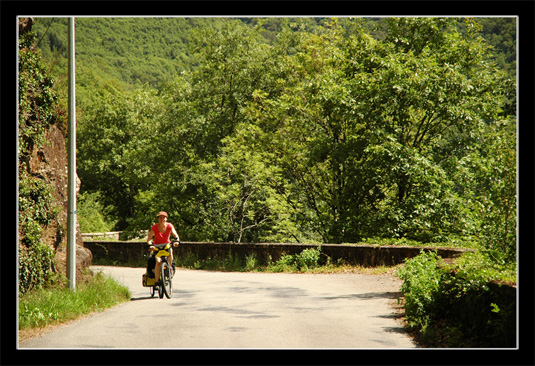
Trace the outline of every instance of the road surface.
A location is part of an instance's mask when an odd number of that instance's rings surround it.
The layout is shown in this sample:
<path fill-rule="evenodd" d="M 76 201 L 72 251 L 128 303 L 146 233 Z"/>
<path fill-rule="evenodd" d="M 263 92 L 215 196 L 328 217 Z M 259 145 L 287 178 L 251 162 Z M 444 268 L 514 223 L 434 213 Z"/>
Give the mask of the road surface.
<path fill-rule="evenodd" d="M 141 278 L 144 268 L 96 267 L 92 270 L 106 272 L 131 289 L 131 301 L 55 328 L 41 335 L 21 342 L 18 348 L 63 349 L 152 349 L 156 348 L 179 349 L 372 349 L 380 348 L 401 349 L 417 347 L 405 331 L 394 307 L 402 281 L 390 275 L 370 275 L 350 273 L 326 274 L 249 273 L 178 270 L 174 278 L 172 299 L 150 298 L 149 289 L 141 286 Z"/>

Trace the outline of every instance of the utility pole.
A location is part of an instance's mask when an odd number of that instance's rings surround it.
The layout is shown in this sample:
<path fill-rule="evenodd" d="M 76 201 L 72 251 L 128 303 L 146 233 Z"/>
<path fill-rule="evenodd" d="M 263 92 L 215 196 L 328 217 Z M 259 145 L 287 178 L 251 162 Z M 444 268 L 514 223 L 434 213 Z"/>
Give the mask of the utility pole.
<path fill-rule="evenodd" d="M 76 123 L 75 88 L 75 46 L 74 17 L 69 17 L 69 24 L 68 51 L 69 55 L 68 70 L 69 74 L 68 101 L 68 198 L 67 239 L 67 276 L 69 283 L 69 289 L 75 291 L 76 287 Z"/>

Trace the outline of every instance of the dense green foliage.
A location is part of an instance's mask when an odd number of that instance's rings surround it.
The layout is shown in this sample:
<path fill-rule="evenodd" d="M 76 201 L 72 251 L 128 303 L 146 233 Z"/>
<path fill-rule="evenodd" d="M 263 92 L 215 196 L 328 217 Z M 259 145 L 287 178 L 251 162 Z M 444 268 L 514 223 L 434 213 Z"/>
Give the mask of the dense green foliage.
<path fill-rule="evenodd" d="M 501 285 L 491 282 L 503 276 L 504 271 L 516 279 L 515 269 L 510 266 L 497 265 L 495 260 L 482 253 L 466 255 L 452 268 L 443 264 L 435 252 L 422 253 L 418 256 L 406 261 L 405 266 L 398 269 L 397 274 L 404 282 L 401 289 L 404 295 L 404 307 L 409 327 L 419 331 L 418 339 L 428 347 L 516 347 L 516 303 L 514 293 L 507 294 L 499 289 Z"/>
<path fill-rule="evenodd" d="M 77 211 L 80 212 L 77 217 L 81 232 L 86 233 L 108 232 L 112 231 L 114 223 L 110 223 L 109 215 L 107 215 L 105 209 L 101 203 L 102 200 L 97 192 L 92 193 L 87 191 L 77 196 Z"/>
<path fill-rule="evenodd" d="M 133 233 L 147 229 L 160 209 L 168 211 L 182 235 L 190 240 L 328 242 L 352 242 L 372 238 L 403 238 L 422 241 L 474 240 L 501 253 L 504 260 L 514 259 L 516 252 L 516 139 L 514 62 L 515 48 L 515 19 L 408 18 L 350 19 L 267 18 L 262 19 L 200 18 L 80 18 L 77 22 L 77 78 L 81 111 L 78 126 L 78 170 L 84 192 L 100 192 L 101 202 L 118 229 Z M 61 50 L 60 19 L 53 23 L 41 41 L 47 52 Z M 44 19 L 40 28 L 44 32 L 51 19 Z M 153 76 L 136 78 L 135 73 Z"/>
<path fill-rule="evenodd" d="M 61 115 L 54 87 L 53 79 L 48 75 L 42 62 L 40 53 L 32 48 L 35 37 L 34 33 L 29 32 L 22 35 L 19 44 L 19 116 L 18 127 L 19 135 L 18 150 L 19 162 L 18 166 L 19 190 L 18 204 L 19 238 L 18 248 L 19 274 L 19 292 L 24 293 L 33 288 L 41 286 L 46 280 L 53 258 L 53 251 L 47 244 L 42 242 L 42 233 L 49 223 L 57 218 L 58 210 L 52 203 L 52 187 L 49 181 L 42 175 L 30 170 L 29 163 L 32 153 L 45 143 L 45 135 L 50 125 L 60 121 Z"/>

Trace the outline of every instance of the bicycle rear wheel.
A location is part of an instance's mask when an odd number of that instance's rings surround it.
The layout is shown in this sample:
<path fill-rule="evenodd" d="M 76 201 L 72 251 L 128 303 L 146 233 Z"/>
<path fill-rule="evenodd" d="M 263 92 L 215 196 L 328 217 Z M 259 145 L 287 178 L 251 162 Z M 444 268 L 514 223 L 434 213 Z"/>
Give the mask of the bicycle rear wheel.
<path fill-rule="evenodd" d="M 163 262 L 161 266 L 161 276 L 160 278 L 163 290 L 163 292 L 169 300 L 172 296 L 172 289 L 171 270 L 170 266 L 167 262 Z"/>

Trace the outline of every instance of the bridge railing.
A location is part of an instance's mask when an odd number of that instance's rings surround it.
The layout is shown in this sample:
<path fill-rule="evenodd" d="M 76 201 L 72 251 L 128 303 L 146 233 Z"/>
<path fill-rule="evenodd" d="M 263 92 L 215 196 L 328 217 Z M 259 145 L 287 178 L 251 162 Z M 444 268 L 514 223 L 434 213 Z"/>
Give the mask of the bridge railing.
<path fill-rule="evenodd" d="M 87 233 L 83 233 L 81 234 L 82 238 L 83 241 L 90 240 L 104 240 L 109 239 L 120 240 L 121 238 L 122 231 L 113 231 L 111 232 L 103 232 Z"/>
<path fill-rule="evenodd" d="M 417 256 L 421 250 L 427 251 L 436 249 L 438 254 L 443 258 L 454 258 L 471 249 L 436 247 L 410 246 L 331 244 L 321 244 L 321 252 L 331 258 L 334 264 L 340 259 L 348 264 L 359 265 L 370 267 L 384 265 L 394 265 L 402 263 L 407 258 Z M 258 262 L 264 264 L 270 261 L 275 262 L 284 254 L 297 254 L 307 248 L 318 248 L 319 244 L 269 243 L 188 242 L 181 242 L 180 246 L 174 249 L 174 256 L 185 256 L 189 254 L 195 254 L 199 259 L 216 258 L 226 258 L 230 253 L 234 257 L 244 258 L 254 253 Z M 119 261 L 131 262 L 142 261 L 147 255 L 147 245 L 145 241 L 117 241 L 95 240 L 84 240 L 84 246 L 93 252 L 93 258 L 105 258 L 112 261 Z"/>

